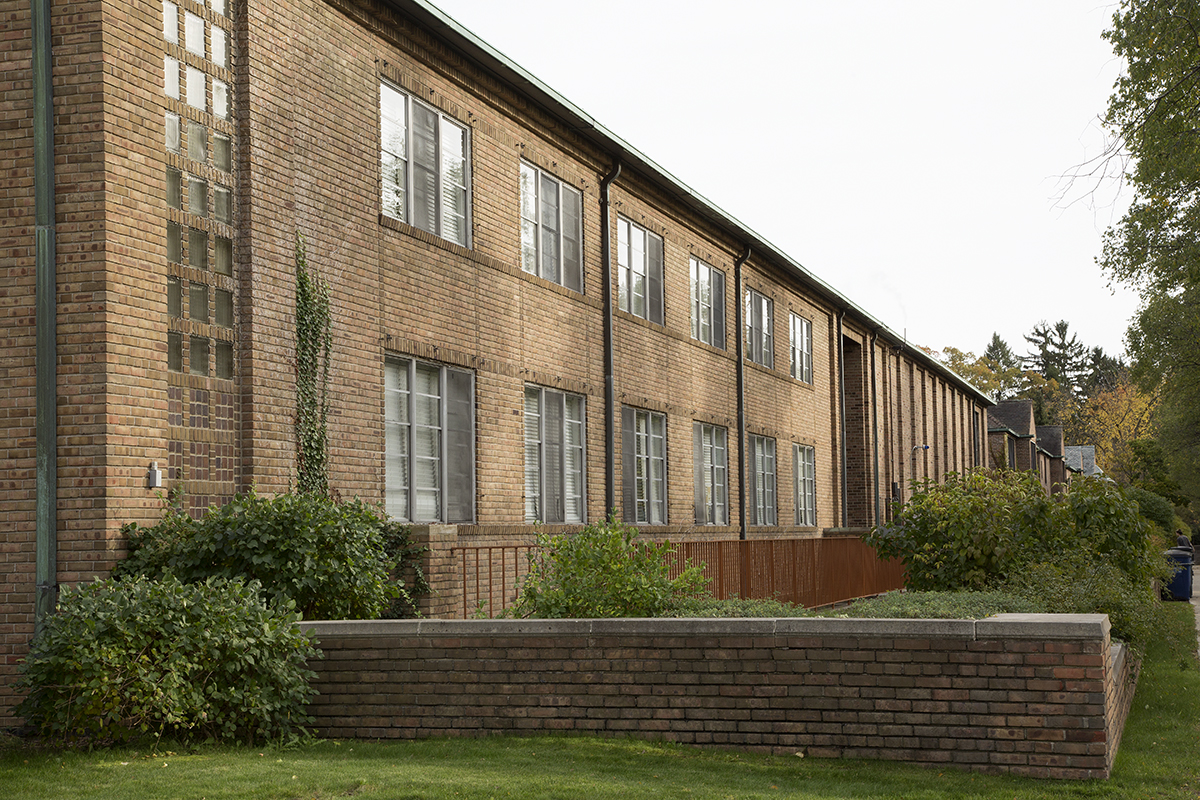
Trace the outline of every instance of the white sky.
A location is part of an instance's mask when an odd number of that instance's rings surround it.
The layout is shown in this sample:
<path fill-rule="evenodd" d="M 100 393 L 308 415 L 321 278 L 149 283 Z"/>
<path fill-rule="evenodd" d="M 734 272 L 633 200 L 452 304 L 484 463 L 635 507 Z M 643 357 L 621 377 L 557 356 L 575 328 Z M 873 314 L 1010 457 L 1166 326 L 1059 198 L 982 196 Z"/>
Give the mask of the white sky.
<path fill-rule="evenodd" d="M 996 330 L 1019 355 L 1028 349 L 1023 337 L 1037 322 L 1065 319 L 1084 344 L 1121 354 L 1126 324 L 1138 305 L 1135 294 L 1121 287 L 1113 294 L 1096 263 L 1103 230 L 1122 215 L 1128 196 L 1113 183 L 1076 182 L 1063 202 L 1061 176 L 1104 151 L 1105 135 L 1098 122 L 1121 66 L 1101 36 L 1116 6 L 1109 0 L 1007 0 L 1001 4 L 955 0 L 690 0 L 432 0 L 439 8 L 719 207 L 757 232 L 892 329 L 921 345 L 981 352 Z"/>

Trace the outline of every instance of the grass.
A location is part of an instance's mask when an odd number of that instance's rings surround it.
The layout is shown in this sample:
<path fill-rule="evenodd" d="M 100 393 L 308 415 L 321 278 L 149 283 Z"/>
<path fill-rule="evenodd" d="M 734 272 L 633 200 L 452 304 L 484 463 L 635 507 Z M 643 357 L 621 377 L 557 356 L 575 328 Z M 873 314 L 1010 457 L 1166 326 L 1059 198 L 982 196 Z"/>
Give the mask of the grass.
<path fill-rule="evenodd" d="M 1200 672 L 1191 653 L 1184 663 L 1168 643 L 1171 633 L 1196 637 L 1191 605 L 1170 603 L 1165 610 L 1161 637 L 1150 646 L 1112 779 L 1084 782 L 1039 781 L 866 761 L 832 761 L 709 750 L 625 739 L 558 737 L 428 740 L 397 743 L 326 741 L 290 748 L 250 749 L 206 746 L 173 752 L 164 745 L 155 750 L 122 748 L 89 752 L 36 749 L 16 740 L 0 741 L 0 798 L 92 798 L 146 800 L 150 798 L 257 798 L 276 800 L 349 797 L 406 800 L 453 798 L 810 798 L 814 800 L 851 798 L 982 799 L 1156 798 L 1166 800 L 1200 797 Z"/>

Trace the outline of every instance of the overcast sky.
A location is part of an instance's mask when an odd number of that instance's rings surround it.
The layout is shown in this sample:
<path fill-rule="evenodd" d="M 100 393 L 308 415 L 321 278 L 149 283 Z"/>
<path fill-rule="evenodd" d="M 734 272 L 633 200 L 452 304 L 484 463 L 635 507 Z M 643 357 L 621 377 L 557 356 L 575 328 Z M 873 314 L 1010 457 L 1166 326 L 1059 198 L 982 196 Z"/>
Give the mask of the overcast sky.
<path fill-rule="evenodd" d="M 1098 122 L 1121 66 L 1101 36 L 1116 6 L 1106 0 L 1008 0 L 1002 4 L 949 0 L 741 0 L 737 3 L 669 0 L 432 0 L 443 11 L 719 207 L 754 230 L 892 329 L 919 345 L 981 352 L 995 330 L 1020 355 L 1028 349 L 1023 337 L 1037 322 L 1066 319 L 1084 344 L 1121 354 L 1126 323 L 1137 308 L 1136 295 L 1122 287 L 1113 292 L 1094 260 L 1101 252 L 1101 233 L 1123 213 L 1128 197 L 1112 182 L 1077 181 L 1064 192 L 1062 177 L 1103 152 L 1107 137 Z"/>

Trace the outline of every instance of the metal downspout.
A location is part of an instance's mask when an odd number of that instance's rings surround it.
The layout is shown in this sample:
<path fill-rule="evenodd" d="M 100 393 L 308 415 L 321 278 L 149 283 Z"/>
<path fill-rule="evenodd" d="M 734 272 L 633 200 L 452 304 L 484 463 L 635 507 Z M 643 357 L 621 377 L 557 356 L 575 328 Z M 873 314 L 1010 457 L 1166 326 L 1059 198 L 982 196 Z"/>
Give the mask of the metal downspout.
<path fill-rule="evenodd" d="M 40 631 L 44 620 L 55 609 L 57 594 L 57 556 L 56 515 L 57 488 L 56 353 L 55 192 L 51 25 L 51 0 L 31 0 L 31 11 L 34 155 L 36 315 L 36 473 L 35 634 Z"/>
<path fill-rule="evenodd" d="M 737 418 L 739 466 L 738 473 L 739 501 L 739 539 L 745 540 L 747 523 L 746 469 L 745 371 L 744 358 L 745 338 L 743 266 L 751 254 L 751 246 L 747 244 L 743 253 L 735 262 L 735 315 Z"/>
<path fill-rule="evenodd" d="M 609 187 L 621 173 L 621 163 L 617 159 L 611 172 L 601 180 L 600 187 L 602 280 L 604 348 L 605 402 L 605 449 L 606 457 L 605 518 L 617 509 L 616 494 L 615 427 L 614 417 L 615 401 L 613 339 L 613 306 L 611 237 Z"/>
<path fill-rule="evenodd" d="M 874 516 L 872 521 L 874 525 L 879 525 L 881 518 L 881 501 L 879 491 L 879 467 L 878 404 L 876 370 L 876 356 L 875 352 L 878 330 L 877 328 L 871 335 L 870 344 L 871 349 L 870 360 L 871 380 L 870 384 L 871 392 L 872 432 L 873 456 L 873 484 Z"/>
<path fill-rule="evenodd" d="M 848 472 L 846 461 L 847 457 L 846 432 L 846 408 L 843 323 L 845 308 L 838 313 L 836 329 L 838 361 L 839 426 L 840 432 L 840 461 L 839 470 L 840 474 L 841 514 L 840 527 L 848 527 L 848 488 L 847 484 Z"/>

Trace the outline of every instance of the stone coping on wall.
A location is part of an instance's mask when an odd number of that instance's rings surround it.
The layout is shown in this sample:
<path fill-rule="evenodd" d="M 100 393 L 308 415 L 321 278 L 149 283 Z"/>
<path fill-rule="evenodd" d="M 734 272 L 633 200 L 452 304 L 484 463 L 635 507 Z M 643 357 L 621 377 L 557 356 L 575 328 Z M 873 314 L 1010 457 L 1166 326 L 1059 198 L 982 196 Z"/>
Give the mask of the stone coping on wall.
<path fill-rule="evenodd" d="M 310 661 L 319 694 L 310 705 L 318 734 L 334 738 L 406 738 L 557 732 L 645 737 L 690 744 L 802 753 L 815 757 L 872 758 L 1050 778 L 1108 777 L 1132 699 L 1137 670 L 1119 643 L 1112 643 L 1107 615 L 1003 614 L 980 620 L 798 618 L 312 621 L 300 624 L 315 635 L 325 657 Z"/>

